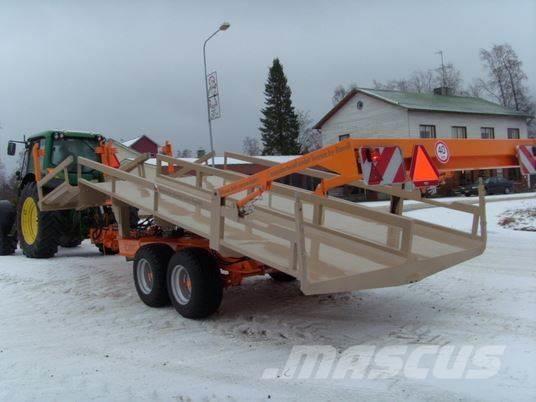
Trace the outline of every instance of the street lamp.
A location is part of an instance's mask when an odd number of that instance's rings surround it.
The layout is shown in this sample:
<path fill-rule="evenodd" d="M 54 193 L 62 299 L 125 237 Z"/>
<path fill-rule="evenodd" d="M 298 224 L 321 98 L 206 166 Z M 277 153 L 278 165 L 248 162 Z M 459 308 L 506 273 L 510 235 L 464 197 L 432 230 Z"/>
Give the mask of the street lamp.
<path fill-rule="evenodd" d="M 206 50 L 206 45 L 208 41 L 212 38 L 220 31 L 225 31 L 230 27 L 230 23 L 224 21 L 217 30 L 206 39 L 203 45 L 203 49 L 204 69 L 205 76 L 204 76 L 206 92 L 207 110 L 207 114 L 209 127 L 210 143 L 210 147 L 212 154 L 212 167 L 215 167 L 214 150 L 213 139 L 211 118 L 210 117 L 209 92 L 208 88 L 207 75 Z"/>

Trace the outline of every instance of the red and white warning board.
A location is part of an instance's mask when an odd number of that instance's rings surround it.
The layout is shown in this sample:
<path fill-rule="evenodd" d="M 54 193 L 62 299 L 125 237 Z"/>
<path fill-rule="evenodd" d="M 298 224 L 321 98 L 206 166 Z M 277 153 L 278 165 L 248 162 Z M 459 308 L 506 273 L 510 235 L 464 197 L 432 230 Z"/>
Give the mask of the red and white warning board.
<path fill-rule="evenodd" d="M 517 148 L 517 154 L 521 172 L 524 175 L 529 175 L 536 174 L 536 158 L 534 152 L 534 146 L 530 145 L 518 145 Z"/>
<path fill-rule="evenodd" d="M 396 146 L 390 146 L 388 147 L 378 147 L 374 148 L 362 147 L 359 150 L 359 156 L 363 179 L 367 185 L 386 185 L 406 182 L 404 160 L 400 148 Z"/>

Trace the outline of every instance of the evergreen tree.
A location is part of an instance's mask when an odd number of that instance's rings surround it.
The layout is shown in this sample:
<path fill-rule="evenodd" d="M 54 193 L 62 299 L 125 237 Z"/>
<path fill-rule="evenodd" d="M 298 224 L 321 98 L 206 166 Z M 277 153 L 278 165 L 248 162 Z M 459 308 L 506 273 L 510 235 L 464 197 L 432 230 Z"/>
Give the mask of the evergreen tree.
<path fill-rule="evenodd" d="M 291 101 L 291 90 L 287 83 L 287 79 L 285 75 L 280 61 L 276 57 L 269 71 L 268 78 L 265 88 L 265 106 L 262 110 L 263 117 L 261 119 L 262 126 L 260 128 L 262 140 L 264 146 L 263 155 L 295 155 L 300 153 L 300 146 L 298 141 L 299 133 L 299 123 L 298 118 Z"/>

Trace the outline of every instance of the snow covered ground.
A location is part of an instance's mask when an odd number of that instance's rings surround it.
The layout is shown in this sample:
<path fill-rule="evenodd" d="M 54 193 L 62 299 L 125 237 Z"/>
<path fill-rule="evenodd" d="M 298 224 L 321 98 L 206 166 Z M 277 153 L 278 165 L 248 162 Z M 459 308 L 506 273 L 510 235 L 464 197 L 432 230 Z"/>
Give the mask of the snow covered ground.
<path fill-rule="evenodd" d="M 536 200 L 529 199 L 488 203 L 488 248 L 482 256 L 411 285 L 341 294 L 307 297 L 301 295 L 296 284 L 277 284 L 266 278 L 250 279 L 244 286 L 226 291 L 220 313 L 202 322 L 183 319 L 171 308 L 150 309 L 138 300 L 132 281 L 131 265 L 118 256 L 101 256 L 89 243 L 73 250 L 62 250 L 57 257 L 49 260 L 31 260 L 19 255 L 0 258 L 0 400 L 179 400 L 398 400 L 536 400 L 536 233 L 506 229 L 498 225 L 499 216 L 507 210 L 535 208 Z M 488 379 L 412 379 L 401 373 L 386 379 L 262 379 L 265 368 L 283 368 L 294 345 L 332 345 L 339 353 L 352 346 L 364 344 L 379 347 L 397 345 L 504 345 L 505 349 L 498 374 Z M 456 227 L 469 228 L 470 220 L 461 214 L 434 208 L 412 211 L 408 215 Z"/>

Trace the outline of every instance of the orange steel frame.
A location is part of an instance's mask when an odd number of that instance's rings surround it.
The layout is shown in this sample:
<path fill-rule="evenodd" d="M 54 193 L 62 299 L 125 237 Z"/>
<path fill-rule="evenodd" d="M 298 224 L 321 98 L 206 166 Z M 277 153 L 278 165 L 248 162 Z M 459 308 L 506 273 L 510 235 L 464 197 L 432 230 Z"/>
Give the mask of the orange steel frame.
<path fill-rule="evenodd" d="M 171 143 L 170 142 L 166 140 L 165 144 L 160 148 L 161 153 L 168 156 L 173 157 L 173 148 Z M 167 170 L 168 168 L 168 173 L 174 173 L 175 171 L 175 166 L 172 164 L 168 164 Z"/>
<path fill-rule="evenodd" d="M 152 244 L 163 244 L 168 246 L 175 252 L 181 249 L 188 248 L 201 248 L 210 250 L 208 239 L 203 238 L 190 233 L 180 237 L 168 237 L 150 236 L 135 238 L 118 238 L 120 256 L 124 256 L 128 259 L 134 259 L 137 252 L 141 247 Z M 212 250 L 213 255 L 221 262 L 221 269 L 227 271 L 227 275 L 222 275 L 225 286 L 236 286 L 241 284 L 243 278 L 256 275 L 262 275 L 270 269 L 263 264 L 248 258 L 234 258 L 224 257 Z"/>
<path fill-rule="evenodd" d="M 308 168 L 321 167 L 338 174 L 338 176 L 322 180 L 314 192 L 320 195 L 326 195 L 329 189 L 353 182 L 361 178 L 361 174 L 358 157 L 358 152 L 361 147 L 368 147 L 399 146 L 405 161 L 406 170 L 409 170 L 414 149 L 416 145 L 423 145 L 439 172 L 482 169 L 517 167 L 516 145 L 536 145 L 536 139 L 520 140 L 452 139 L 391 139 L 365 138 L 361 139 L 348 139 L 312 152 L 285 163 L 274 166 L 253 175 L 221 187 L 217 189 L 218 196 L 223 198 L 247 190 L 249 194 L 238 201 L 237 206 L 242 207 L 270 189 L 273 181 Z M 442 142 L 447 145 L 451 156 L 447 163 L 442 163 L 435 157 L 435 147 L 438 142 Z"/>
<path fill-rule="evenodd" d="M 40 159 L 42 157 L 46 154 L 45 153 L 44 149 L 40 149 L 39 144 L 35 143 L 32 148 L 32 155 L 34 166 L 34 176 L 35 174 L 36 181 L 40 181 L 42 177 L 42 173 Z"/>
<path fill-rule="evenodd" d="M 105 165 L 115 168 L 119 167 L 120 163 L 116 155 L 118 150 L 113 146 L 113 141 L 108 141 L 102 140 L 99 145 L 95 150 L 96 154 L 100 155 L 101 159 L 101 162 Z"/>

